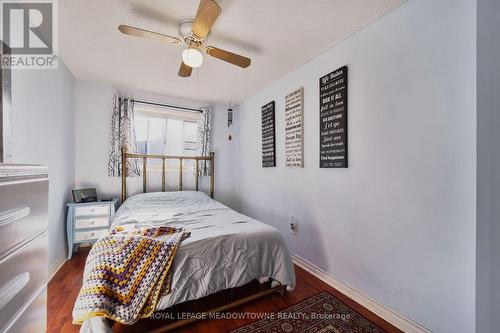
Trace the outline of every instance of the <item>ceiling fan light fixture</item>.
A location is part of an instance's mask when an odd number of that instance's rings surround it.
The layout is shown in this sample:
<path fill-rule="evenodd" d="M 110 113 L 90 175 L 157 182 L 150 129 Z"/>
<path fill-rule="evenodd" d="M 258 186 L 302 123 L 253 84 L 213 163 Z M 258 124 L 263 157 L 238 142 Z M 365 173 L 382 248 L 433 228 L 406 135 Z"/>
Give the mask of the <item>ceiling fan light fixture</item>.
<path fill-rule="evenodd" d="M 220 14 L 222 10 L 215 0 L 198 0 L 200 1 L 196 15 L 194 19 L 182 20 L 179 27 L 179 34 L 180 38 L 151 31 L 136 27 L 125 25 L 119 25 L 118 30 L 125 35 L 147 38 L 169 44 L 188 46 L 182 53 L 182 61 L 179 68 L 178 77 L 190 77 L 193 69 L 201 66 L 203 62 L 203 53 L 230 64 L 243 68 L 247 68 L 251 63 L 251 59 L 213 46 L 205 46 L 206 39 Z"/>
<path fill-rule="evenodd" d="M 190 67 L 195 68 L 200 67 L 202 64 L 203 60 L 203 56 L 201 52 L 196 49 L 192 48 L 188 48 L 182 52 L 182 59 L 184 63 L 185 64 Z"/>

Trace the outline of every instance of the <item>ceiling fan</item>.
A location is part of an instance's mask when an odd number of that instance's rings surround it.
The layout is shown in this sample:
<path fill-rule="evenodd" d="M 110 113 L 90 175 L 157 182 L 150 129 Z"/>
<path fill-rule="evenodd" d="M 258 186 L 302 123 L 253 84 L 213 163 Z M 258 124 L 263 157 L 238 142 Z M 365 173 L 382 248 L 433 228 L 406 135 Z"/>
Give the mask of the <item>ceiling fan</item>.
<path fill-rule="evenodd" d="M 207 36 L 221 12 L 219 5 L 213 0 L 201 0 L 194 20 L 182 20 L 179 29 L 179 35 L 183 38 L 174 37 L 143 29 L 126 25 L 121 25 L 117 28 L 124 34 L 139 37 L 149 38 L 176 45 L 184 45 L 188 47 L 182 52 L 182 60 L 178 75 L 181 77 L 187 77 L 191 76 L 192 68 L 201 67 L 203 60 L 203 55 L 200 50 L 211 56 L 240 67 L 247 68 L 251 63 L 251 59 L 213 46 L 205 46 Z"/>

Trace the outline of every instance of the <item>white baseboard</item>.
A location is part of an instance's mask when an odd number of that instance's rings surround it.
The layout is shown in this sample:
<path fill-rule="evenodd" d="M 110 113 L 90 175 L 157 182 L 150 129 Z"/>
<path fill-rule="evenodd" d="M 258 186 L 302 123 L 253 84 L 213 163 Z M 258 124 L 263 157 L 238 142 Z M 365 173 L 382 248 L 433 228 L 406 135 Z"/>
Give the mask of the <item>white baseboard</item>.
<path fill-rule="evenodd" d="M 48 271 L 48 281 L 50 281 L 55 275 L 67 260 L 66 255 L 64 252 L 57 260 L 55 264 L 50 267 Z"/>
<path fill-rule="evenodd" d="M 295 264 L 332 287 L 372 312 L 401 330 L 405 332 L 414 333 L 428 333 L 432 332 L 425 328 L 402 316 L 392 310 L 360 292 L 337 280 L 321 269 L 308 261 L 295 255 L 291 255 Z"/>

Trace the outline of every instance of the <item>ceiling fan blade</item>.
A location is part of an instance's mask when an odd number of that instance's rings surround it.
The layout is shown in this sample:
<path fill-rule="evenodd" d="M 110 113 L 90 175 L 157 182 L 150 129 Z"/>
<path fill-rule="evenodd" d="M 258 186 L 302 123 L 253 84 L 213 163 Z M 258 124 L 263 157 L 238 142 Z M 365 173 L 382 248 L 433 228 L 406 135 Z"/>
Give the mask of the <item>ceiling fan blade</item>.
<path fill-rule="evenodd" d="M 220 49 L 215 47 L 210 46 L 205 49 L 205 52 L 211 56 L 232 64 L 243 68 L 247 68 L 251 63 L 251 59 L 228 51 Z"/>
<path fill-rule="evenodd" d="M 221 12 L 221 9 L 217 3 L 213 0 L 201 0 L 198 9 L 197 13 L 192 26 L 192 30 L 195 35 L 201 38 L 205 38 L 214 24 Z"/>
<path fill-rule="evenodd" d="M 127 35 L 139 37 L 150 38 L 158 40 L 164 42 L 172 44 L 182 44 L 183 42 L 182 40 L 176 37 L 166 35 L 147 30 L 139 28 L 126 25 L 120 25 L 118 28 L 120 32 Z"/>
<path fill-rule="evenodd" d="M 178 76 L 183 77 L 190 77 L 192 72 L 192 67 L 191 67 L 187 65 L 183 62 L 181 62 L 181 65 L 179 69 Z"/>

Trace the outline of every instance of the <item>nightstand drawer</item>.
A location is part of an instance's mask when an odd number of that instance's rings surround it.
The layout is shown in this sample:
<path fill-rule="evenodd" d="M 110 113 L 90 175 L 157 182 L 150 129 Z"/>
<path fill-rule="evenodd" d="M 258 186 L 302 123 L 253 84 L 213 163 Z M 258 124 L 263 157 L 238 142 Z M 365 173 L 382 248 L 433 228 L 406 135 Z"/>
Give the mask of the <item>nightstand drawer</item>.
<path fill-rule="evenodd" d="M 109 205 L 101 205 L 97 204 L 95 205 L 90 205 L 75 207 L 75 217 L 84 216 L 103 216 L 103 215 L 107 216 L 110 214 Z"/>
<path fill-rule="evenodd" d="M 75 241 L 79 242 L 96 240 L 107 235 L 109 230 L 105 229 L 100 229 L 102 230 L 84 231 L 79 231 L 75 232 Z"/>
<path fill-rule="evenodd" d="M 75 221 L 75 229 L 95 228 L 98 227 L 108 227 L 109 225 L 109 217 L 105 216 L 99 216 L 101 217 L 89 218 L 76 218 Z"/>

